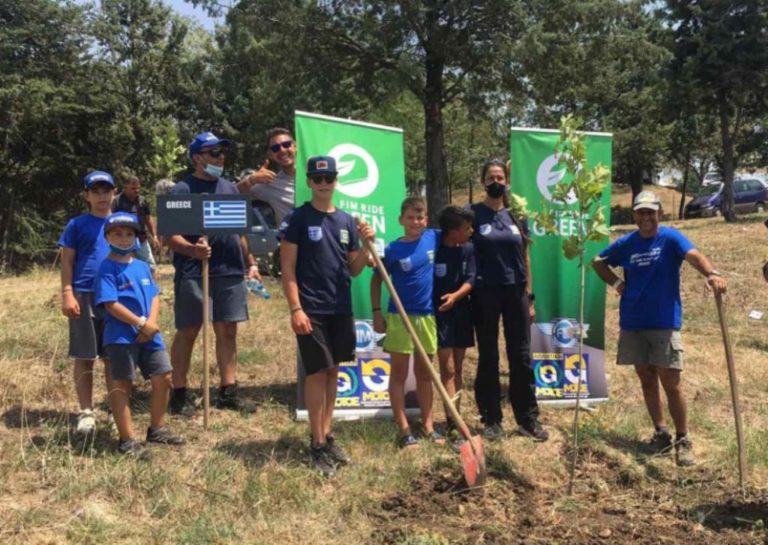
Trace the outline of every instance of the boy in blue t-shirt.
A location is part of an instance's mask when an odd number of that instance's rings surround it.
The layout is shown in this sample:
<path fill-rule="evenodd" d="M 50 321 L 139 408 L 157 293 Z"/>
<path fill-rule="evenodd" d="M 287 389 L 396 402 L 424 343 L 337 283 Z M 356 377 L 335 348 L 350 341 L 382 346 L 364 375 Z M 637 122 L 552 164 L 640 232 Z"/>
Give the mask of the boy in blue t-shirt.
<path fill-rule="evenodd" d="M 150 454 L 144 445 L 135 439 L 129 403 L 130 391 L 137 366 L 151 383 L 150 406 L 150 426 L 147 431 L 147 441 L 168 445 L 179 445 L 185 442 L 183 438 L 172 434 L 164 419 L 171 383 L 171 365 L 158 327 L 159 292 L 148 264 L 133 257 L 141 227 L 135 215 L 117 211 L 106 219 L 104 234 L 109 245 L 110 253 L 100 266 L 96 284 L 96 305 L 102 305 L 106 310 L 104 333 L 105 351 L 110 359 L 114 390 L 110 392 L 110 401 L 120 440 L 118 452 L 141 459 L 148 459 Z"/>
<path fill-rule="evenodd" d="M 356 223 L 352 216 L 336 208 L 332 201 L 338 174 L 334 157 L 316 156 L 309 159 L 307 165 L 307 182 L 312 192 L 312 200 L 293 210 L 282 222 L 280 251 L 283 287 L 291 314 L 291 327 L 296 335 L 301 362 L 305 374 L 304 399 L 308 414 L 311 434 L 310 463 L 325 476 L 333 476 L 337 466 L 349 463 L 350 458 L 337 442 L 331 431 L 338 383 L 338 364 L 355 359 L 356 339 L 351 297 L 351 277 L 357 276 L 366 266 L 369 257 L 368 250 L 358 251 L 359 239 L 374 239 L 374 230 L 363 222 Z"/>
<path fill-rule="evenodd" d="M 474 345 L 473 327 L 469 295 L 475 283 L 475 271 L 474 248 L 469 240 L 473 231 L 472 226 L 474 215 L 471 209 L 453 205 L 449 205 L 442 210 L 439 220 L 442 235 L 441 242 L 436 254 L 434 267 L 435 272 L 433 302 L 436 313 L 438 344 L 438 358 L 442 382 L 448 394 L 455 399 L 457 408 L 460 404 L 460 396 L 463 387 L 462 368 L 466 349 Z M 453 427 L 454 423 L 448 418 L 448 427 Z"/>
<path fill-rule="evenodd" d="M 87 434 L 95 430 L 92 393 L 93 389 L 93 369 L 95 360 L 101 356 L 105 364 L 105 376 L 108 393 L 112 390 L 109 363 L 102 350 L 103 315 L 94 305 L 94 280 L 101 262 L 109 252 L 103 233 L 103 225 L 110 212 L 115 186 L 112 176 L 108 172 L 94 171 L 84 177 L 84 190 L 83 197 L 89 205 L 89 213 L 75 217 L 68 222 L 57 243 L 61 248 L 61 270 L 62 312 L 69 322 L 69 357 L 74 359 L 74 381 L 80 409 L 76 428 L 78 433 Z"/>
<path fill-rule="evenodd" d="M 434 265 L 435 251 L 438 245 L 439 231 L 426 229 L 428 221 L 425 201 L 417 197 L 409 197 L 402 202 L 399 223 L 404 227 L 405 235 L 387 246 L 382 261 L 402 302 L 406 312 L 430 360 L 437 349 L 437 334 L 433 303 Z M 405 387 L 411 355 L 415 352 L 413 342 L 392 300 L 389 303 L 386 322 L 381 311 L 381 275 L 373 274 L 370 291 L 374 318 L 374 330 L 379 333 L 386 333 L 383 348 L 391 357 L 391 369 L 389 383 L 389 395 L 394 419 L 400 430 L 398 445 L 402 448 L 414 446 L 419 442 L 411 431 L 405 412 Z M 432 409 L 433 394 L 431 376 L 422 365 L 430 362 L 418 362 L 414 366 L 417 388 L 417 396 L 424 428 L 428 438 L 441 443 L 444 439 L 434 428 Z"/>

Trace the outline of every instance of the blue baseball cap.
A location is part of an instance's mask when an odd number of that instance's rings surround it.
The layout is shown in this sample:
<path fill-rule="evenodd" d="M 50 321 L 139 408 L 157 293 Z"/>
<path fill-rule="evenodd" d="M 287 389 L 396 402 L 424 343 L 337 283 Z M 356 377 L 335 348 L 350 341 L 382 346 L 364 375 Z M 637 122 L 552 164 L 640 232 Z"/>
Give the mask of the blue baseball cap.
<path fill-rule="evenodd" d="M 116 212 L 107 216 L 104 226 L 104 234 L 108 233 L 111 229 L 122 226 L 129 227 L 138 233 L 142 230 L 136 215 L 125 212 Z"/>
<path fill-rule="evenodd" d="M 322 175 L 332 175 L 334 176 L 338 174 L 336 167 L 336 161 L 334 157 L 330 156 L 317 156 L 309 158 L 307 165 L 307 176 Z"/>
<path fill-rule="evenodd" d="M 211 147 L 218 145 L 223 146 L 231 146 L 231 141 L 227 139 L 221 139 L 211 132 L 204 132 L 197 135 L 189 144 L 188 152 L 190 157 L 201 152 L 204 148 Z"/>
<path fill-rule="evenodd" d="M 115 184 L 113 178 L 109 173 L 102 171 L 92 171 L 83 178 L 84 183 L 86 191 L 92 187 L 92 186 L 98 183 L 104 183 L 114 188 Z"/>

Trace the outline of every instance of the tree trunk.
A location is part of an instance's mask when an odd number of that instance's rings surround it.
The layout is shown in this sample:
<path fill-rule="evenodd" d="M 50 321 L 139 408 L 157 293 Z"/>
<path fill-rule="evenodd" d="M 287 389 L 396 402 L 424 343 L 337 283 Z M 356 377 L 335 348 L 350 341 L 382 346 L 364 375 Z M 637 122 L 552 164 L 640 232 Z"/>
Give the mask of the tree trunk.
<path fill-rule="evenodd" d="M 630 173 L 630 182 L 632 191 L 632 195 L 633 203 L 635 198 L 643 189 L 643 168 L 639 164 L 635 164 L 631 166 Z"/>
<path fill-rule="evenodd" d="M 685 200 L 689 176 L 690 154 L 690 150 L 686 151 L 685 164 L 683 175 L 683 182 L 681 192 L 681 199 L 678 212 L 678 218 L 683 219 L 685 203 Z"/>
<path fill-rule="evenodd" d="M 723 196 L 721 210 L 723 216 L 726 222 L 732 222 L 736 221 L 736 214 L 734 209 L 733 188 L 733 181 L 735 168 L 734 145 L 732 136 L 730 132 L 730 122 L 728 114 L 728 107 L 727 102 L 721 92 L 719 104 L 720 129 L 722 145 L 723 159 Z"/>
<path fill-rule="evenodd" d="M 429 216 L 431 225 L 436 226 L 439 213 L 448 202 L 447 189 L 447 172 L 444 147 L 444 134 L 442 113 L 443 89 L 443 73 L 444 61 L 440 59 L 433 59 L 435 55 L 428 50 L 426 65 L 426 83 L 424 91 L 425 133 L 426 155 L 426 193 Z"/>

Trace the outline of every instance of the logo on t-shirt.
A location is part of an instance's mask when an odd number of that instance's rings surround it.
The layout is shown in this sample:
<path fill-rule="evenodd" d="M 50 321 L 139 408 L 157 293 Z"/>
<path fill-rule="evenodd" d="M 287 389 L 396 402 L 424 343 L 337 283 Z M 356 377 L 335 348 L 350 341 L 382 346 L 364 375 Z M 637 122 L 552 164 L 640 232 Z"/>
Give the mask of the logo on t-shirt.
<path fill-rule="evenodd" d="M 442 278 L 442 277 L 446 276 L 447 272 L 447 265 L 444 263 L 436 263 L 435 266 L 435 275 Z"/>
<path fill-rule="evenodd" d="M 427 250 L 427 252 L 426 252 L 430 263 L 433 263 L 434 261 L 434 250 Z"/>
<path fill-rule="evenodd" d="M 279 226 L 278 229 L 278 230 L 282 232 L 286 230 L 287 229 L 289 224 L 285 221 L 282 221 Z"/>
<path fill-rule="evenodd" d="M 340 235 L 340 240 L 341 244 L 348 244 L 349 242 L 349 233 L 347 229 L 340 229 L 339 233 Z"/>
<path fill-rule="evenodd" d="M 148 278 L 142 278 L 140 281 L 143 286 L 150 286 L 150 279 Z"/>
<path fill-rule="evenodd" d="M 482 236 L 486 236 L 490 234 L 492 229 L 491 225 L 489 224 L 483 224 L 479 226 L 479 231 Z"/>
<path fill-rule="evenodd" d="M 407 272 L 411 270 L 413 266 L 410 256 L 405 258 L 399 260 L 399 261 L 401 268 L 404 272 Z"/>
<path fill-rule="evenodd" d="M 511 231 L 513 235 L 520 235 L 520 231 L 518 227 L 514 224 L 509 226 Z"/>
<path fill-rule="evenodd" d="M 308 226 L 308 236 L 310 240 L 315 242 L 319 241 L 323 238 L 323 234 L 321 226 Z"/>

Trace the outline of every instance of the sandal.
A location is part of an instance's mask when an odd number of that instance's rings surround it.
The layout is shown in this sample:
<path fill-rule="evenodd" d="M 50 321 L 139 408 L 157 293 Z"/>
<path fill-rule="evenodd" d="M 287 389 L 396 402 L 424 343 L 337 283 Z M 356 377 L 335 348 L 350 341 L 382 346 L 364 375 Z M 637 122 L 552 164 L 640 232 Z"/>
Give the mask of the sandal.
<path fill-rule="evenodd" d="M 398 439 L 398 445 L 400 449 L 403 449 L 416 446 L 418 445 L 418 441 L 414 435 L 410 433 L 402 436 Z"/>

